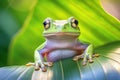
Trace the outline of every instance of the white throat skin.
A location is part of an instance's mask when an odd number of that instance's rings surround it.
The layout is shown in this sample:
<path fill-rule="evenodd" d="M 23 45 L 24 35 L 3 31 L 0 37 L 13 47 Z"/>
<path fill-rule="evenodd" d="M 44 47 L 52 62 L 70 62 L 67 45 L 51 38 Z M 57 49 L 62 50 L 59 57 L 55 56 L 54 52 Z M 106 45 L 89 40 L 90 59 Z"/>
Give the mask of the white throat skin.
<path fill-rule="evenodd" d="M 74 36 L 68 35 L 54 35 L 52 36 L 46 37 L 47 46 L 51 47 L 55 47 L 64 48 L 72 46 L 79 43 L 78 41 L 78 37 L 79 35 Z"/>

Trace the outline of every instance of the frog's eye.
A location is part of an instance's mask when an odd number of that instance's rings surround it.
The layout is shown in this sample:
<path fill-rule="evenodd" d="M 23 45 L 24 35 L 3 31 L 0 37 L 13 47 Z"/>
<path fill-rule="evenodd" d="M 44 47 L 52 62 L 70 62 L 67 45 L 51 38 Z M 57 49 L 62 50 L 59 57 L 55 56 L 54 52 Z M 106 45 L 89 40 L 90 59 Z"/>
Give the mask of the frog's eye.
<path fill-rule="evenodd" d="M 47 29 L 50 27 L 50 22 L 51 21 L 47 20 L 43 22 L 44 28 Z"/>
<path fill-rule="evenodd" d="M 71 26 L 74 28 L 76 28 L 78 24 L 78 21 L 77 20 L 73 18 L 71 21 Z"/>

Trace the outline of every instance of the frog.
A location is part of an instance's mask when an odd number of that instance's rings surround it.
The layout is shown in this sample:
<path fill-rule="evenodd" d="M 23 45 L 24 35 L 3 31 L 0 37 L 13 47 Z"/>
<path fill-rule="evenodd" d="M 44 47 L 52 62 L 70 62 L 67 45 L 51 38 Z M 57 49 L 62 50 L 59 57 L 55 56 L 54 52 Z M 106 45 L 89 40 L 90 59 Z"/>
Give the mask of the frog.
<path fill-rule="evenodd" d="M 77 60 L 81 59 L 83 60 L 82 63 L 83 66 L 87 64 L 87 62 L 92 63 L 94 62 L 93 57 L 93 56 L 96 57 L 100 56 L 98 54 L 94 54 L 93 49 L 93 44 L 87 43 L 89 42 L 80 41 L 79 39 L 80 33 L 81 35 L 80 28 L 78 25 L 78 20 L 76 18 L 72 17 L 70 17 L 66 20 L 53 20 L 53 19 L 48 17 L 48 18 L 45 19 L 43 23 L 44 28 L 43 35 L 45 37 L 46 41 L 35 49 L 34 55 L 35 63 L 29 63 L 26 65 L 34 65 L 36 71 L 40 69 L 44 72 L 48 71 L 47 70 L 47 67 L 53 66 L 53 63 L 59 61 L 59 60 L 68 58 L 73 57 L 74 62 L 75 61 L 79 61 Z"/>

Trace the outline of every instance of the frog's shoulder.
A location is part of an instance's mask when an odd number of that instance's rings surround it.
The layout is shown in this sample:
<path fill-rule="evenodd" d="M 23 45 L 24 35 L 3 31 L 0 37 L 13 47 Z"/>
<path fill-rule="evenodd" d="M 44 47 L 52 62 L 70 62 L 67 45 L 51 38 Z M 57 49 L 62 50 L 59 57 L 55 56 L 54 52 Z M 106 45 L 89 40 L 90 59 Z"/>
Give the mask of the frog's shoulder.
<path fill-rule="evenodd" d="M 39 45 L 35 50 L 35 51 L 38 50 L 39 50 L 45 47 L 46 43 L 46 40 L 45 42 Z"/>
<path fill-rule="evenodd" d="M 79 39 L 77 40 L 81 43 L 79 44 L 92 44 L 89 42 L 84 40 Z"/>

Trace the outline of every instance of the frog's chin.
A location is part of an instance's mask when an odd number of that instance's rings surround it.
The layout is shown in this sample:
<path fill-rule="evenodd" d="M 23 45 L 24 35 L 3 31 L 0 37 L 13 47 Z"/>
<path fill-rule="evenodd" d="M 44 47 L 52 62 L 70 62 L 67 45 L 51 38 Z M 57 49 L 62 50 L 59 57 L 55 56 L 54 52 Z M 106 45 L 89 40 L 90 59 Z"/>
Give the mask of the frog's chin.
<path fill-rule="evenodd" d="M 81 34 L 78 32 L 56 32 L 52 33 L 45 33 L 42 35 L 46 37 L 53 36 L 79 36 Z"/>

